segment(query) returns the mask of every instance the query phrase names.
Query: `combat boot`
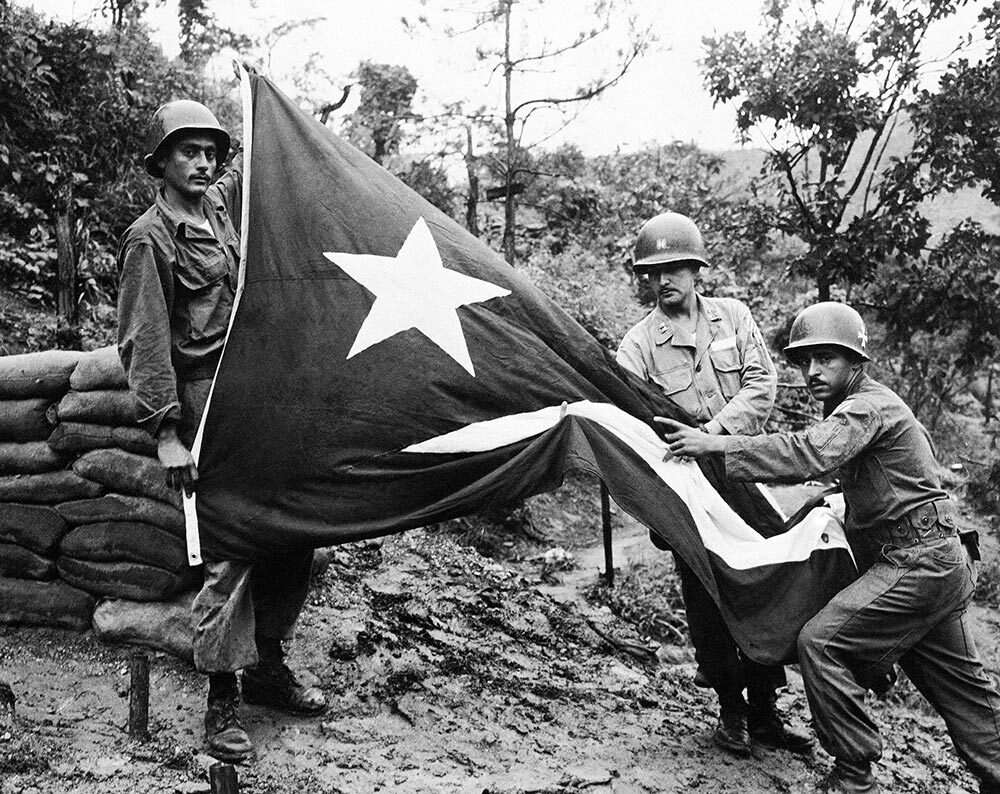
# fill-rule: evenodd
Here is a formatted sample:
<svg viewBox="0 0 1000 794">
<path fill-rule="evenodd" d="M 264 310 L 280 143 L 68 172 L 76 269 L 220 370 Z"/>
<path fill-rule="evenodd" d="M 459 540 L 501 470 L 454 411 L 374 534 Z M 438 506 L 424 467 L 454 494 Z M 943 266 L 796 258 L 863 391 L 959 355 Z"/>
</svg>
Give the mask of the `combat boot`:
<svg viewBox="0 0 1000 794">
<path fill-rule="evenodd" d="M 244 700 L 248 703 L 276 708 L 289 713 L 311 716 L 321 714 L 327 707 L 326 698 L 320 688 L 303 685 L 285 663 L 279 640 L 257 638 L 260 660 L 258 664 L 244 670 L 242 679 Z"/>
<path fill-rule="evenodd" d="M 763 745 L 786 750 L 798 754 L 809 754 L 813 747 L 813 739 L 803 730 L 791 727 L 778 709 L 774 699 L 769 699 L 761 703 L 751 703 L 748 711 L 747 720 L 748 733 L 752 740 Z"/>
<path fill-rule="evenodd" d="M 750 745 L 750 738 L 747 731 L 746 722 L 742 712 L 723 710 L 720 714 L 717 725 L 712 736 L 713 743 L 720 748 L 737 756 L 749 756 L 751 752 Z"/>
<path fill-rule="evenodd" d="M 239 763 L 247 759 L 253 752 L 253 745 L 240 720 L 239 707 L 240 701 L 238 692 L 209 697 L 205 717 L 205 743 L 208 754 L 226 763 Z"/>
<path fill-rule="evenodd" d="M 824 780 L 820 782 L 815 790 L 815 794 L 880 794 L 881 790 L 874 776 L 867 765 L 863 768 L 837 761 L 833 768 Z"/>
</svg>

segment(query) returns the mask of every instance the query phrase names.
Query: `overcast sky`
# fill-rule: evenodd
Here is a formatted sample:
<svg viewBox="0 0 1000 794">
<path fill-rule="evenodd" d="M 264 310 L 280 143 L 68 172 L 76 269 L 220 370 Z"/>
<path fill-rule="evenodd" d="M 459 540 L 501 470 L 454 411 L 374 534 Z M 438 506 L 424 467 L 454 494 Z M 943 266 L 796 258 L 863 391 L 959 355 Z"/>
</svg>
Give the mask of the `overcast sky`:
<svg viewBox="0 0 1000 794">
<path fill-rule="evenodd" d="M 500 80 L 476 69 L 473 41 L 426 34 L 416 37 L 405 32 L 400 17 L 416 18 L 423 9 L 417 0 L 210 0 L 209 6 L 223 24 L 258 36 L 284 22 L 317 18 L 324 20 L 285 37 L 272 49 L 266 71 L 288 94 L 300 93 L 292 83 L 293 75 L 303 73 L 306 62 L 314 52 L 330 81 L 326 90 L 332 99 L 357 64 L 364 59 L 407 66 L 420 83 L 416 109 L 431 113 L 440 103 L 468 98 L 480 104 L 501 101 Z M 714 108 L 702 85 L 697 62 L 703 51 L 702 37 L 724 32 L 756 29 L 760 5 L 756 0 L 633 0 L 643 20 L 652 25 L 658 40 L 653 50 L 601 99 L 592 103 L 552 141 L 571 140 L 589 154 L 637 148 L 648 142 L 693 141 L 710 150 L 736 147 L 732 108 Z M 545 31 L 580 30 L 590 24 L 577 13 L 582 0 L 546 0 L 543 11 L 531 21 L 533 36 Z M 46 14 L 101 24 L 100 0 L 20 0 Z M 164 49 L 172 54 L 177 52 L 176 0 L 169 0 L 158 6 L 153 0 L 147 17 Z M 571 90 L 601 59 L 601 52 L 588 54 L 589 61 L 545 77 L 547 89 L 561 87 Z M 970 9 L 941 33 L 932 45 L 941 50 L 970 25 L 975 11 Z M 537 117 L 531 128 L 534 140 L 556 120 Z M 613 52 L 611 41 L 602 52 Z"/>
</svg>

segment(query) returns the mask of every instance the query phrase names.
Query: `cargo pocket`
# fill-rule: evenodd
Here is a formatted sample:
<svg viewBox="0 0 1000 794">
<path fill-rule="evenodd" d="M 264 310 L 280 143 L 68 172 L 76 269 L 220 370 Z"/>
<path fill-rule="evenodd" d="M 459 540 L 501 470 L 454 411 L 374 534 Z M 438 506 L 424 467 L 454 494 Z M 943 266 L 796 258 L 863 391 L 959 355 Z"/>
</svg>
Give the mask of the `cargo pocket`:
<svg viewBox="0 0 1000 794">
<path fill-rule="evenodd" d="M 710 350 L 709 354 L 724 396 L 727 401 L 731 400 L 739 391 L 741 387 L 741 364 L 738 350 L 734 347 L 720 350 Z"/>
<path fill-rule="evenodd" d="M 187 335 L 193 342 L 213 338 L 225 330 L 232 304 L 232 292 L 227 280 L 228 272 L 227 259 L 221 250 L 200 261 L 177 263 L 175 275 L 181 286 L 177 296 L 182 304 L 174 309 L 185 315 L 187 320 Z"/>
</svg>

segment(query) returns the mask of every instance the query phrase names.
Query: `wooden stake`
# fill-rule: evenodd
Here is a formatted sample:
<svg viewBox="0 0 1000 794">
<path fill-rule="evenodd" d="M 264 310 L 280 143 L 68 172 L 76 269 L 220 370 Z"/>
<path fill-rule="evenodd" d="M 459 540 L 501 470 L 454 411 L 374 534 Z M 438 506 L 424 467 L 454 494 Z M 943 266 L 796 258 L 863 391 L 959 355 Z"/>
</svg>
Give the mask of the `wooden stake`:
<svg viewBox="0 0 1000 794">
<path fill-rule="evenodd" d="M 148 722 L 149 688 L 149 659 L 147 654 L 140 652 L 134 652 L 130 658 L 130 685 L 129 708 L 128 733 L 131 738 L 143 741 L 149 739 Z"/>
<path fill-rule="evenodd" d="M 235 768 L 233 765 L 220 762 L 212 765 L 209 770 L 211 790 L 211 794 L 238 794 L 238 780 Z"/>
<path fill-rule="evenodd" d="M 605 484 L 602 479 L 600 486 L 603 536 L 605 559 L 605 569 L 604 576 L 606 584 L 609 588 L 613 588 L 614 578 L 613 553 L 612 540 L 612 532 L 610 510 L 610 500 L 609 493 Z"/>
</svg>

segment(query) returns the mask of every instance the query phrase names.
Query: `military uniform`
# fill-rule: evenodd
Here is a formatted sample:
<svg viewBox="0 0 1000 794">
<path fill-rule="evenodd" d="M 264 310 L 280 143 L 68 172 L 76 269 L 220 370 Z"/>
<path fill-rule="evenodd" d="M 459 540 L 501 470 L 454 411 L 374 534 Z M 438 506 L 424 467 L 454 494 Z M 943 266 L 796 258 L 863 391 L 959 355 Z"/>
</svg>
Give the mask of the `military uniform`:
<svg viewBox="0 0 1000 794">
<path fill-rule="evenodd" d="M 897 394 L 860 371 L 850 381 L 840 404 L 825 406 L 825 419 L 802 432 L 732 439 L 725 457 L 727 476 L 737 480 L 798 482 L 839 469 L 847 509 L 845 530 L 862 576 L 840 593 L 802 629 L 799 640 L 799 658 L 814 722 L 823 747 L 849 768 L 864 770 L 881 756 L 882 746 L 877 728 L 865 711 L 863 682 L 887 672 L 896 662 L 943 718 L 958 752 L 982 782 L 982 792 L 1000 792 L 1000 695 L 980 661 L 966 613 L 975 585 L 975 544 L 964 546 L 957 532 L 953 506 L 937 478 L 935 461 L 927 433 Z"/>
<path fill-rule="evenodd" d="M 121 358 L 138 405 L 140 425 L 155 435 L 165 420 L 176 423 L 180 440 L 191 447 L 223 348 L 236 293 L 239 259 L 239 233 L 232 220 L 239 218 L 242 178 L 238 164 L 213 184 L 202 199 L 207 228 L 183 222 L 159 191 L 155 204 L 134 222 L 123 236 L 118 257 L 120 271 L 118 344 Z M 255 665 L 258 659 L 255 635 L 280 640 L 290 636 L 306 598 L 311 570 L 312 550 L 271 555 L 253 565 L 245 561 L 206 561 L 205 583 L 194 604 L 196 668 L 204 672 L 228 672 Z"/>
<path fill-rule="evenodd" d="M 759 330 L 746 306 L 735 299 L 696 296 L 697 318 L 694 336 L 677 327 L 658 307 L 626 333 L 617 352 L 617 361 L 633 373 L 660 386 L 667 395 L 701 425 L 716 425 L 729 434 L 753 434 L 761 431 L 773 407 L 776 390 L 776 370 Z M 750 703 L 748 718 L 752 724 L 756 713 L 772 713 L 776 689 L 786 684 L 783 666 L 760 665 L 747 657 L 739 650 L 714 601 L 690 567 L 675 553 L 675 563 L 680 576 L 691 638 L 699 666 L 717 693 L 723 714 L 744 714 L 747 707 L 742 694 L 745 687 Z M 658 536 L 651 533 L 651 540 L 660 548 L 668 548 Z"/>
</svg>

